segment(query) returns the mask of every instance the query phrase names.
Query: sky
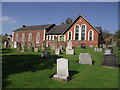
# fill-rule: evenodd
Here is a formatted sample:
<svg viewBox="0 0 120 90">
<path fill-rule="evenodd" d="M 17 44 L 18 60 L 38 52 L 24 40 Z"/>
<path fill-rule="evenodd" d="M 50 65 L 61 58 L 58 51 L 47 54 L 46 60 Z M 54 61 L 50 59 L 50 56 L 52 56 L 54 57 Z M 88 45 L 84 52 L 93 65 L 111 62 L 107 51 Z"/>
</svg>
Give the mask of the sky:
<svg viewBox="0 0 120 90">
<path fill-rule="evenodd" d="M 107 30 L 111 33 L 116 33 L 114 32 L 118 30 L 118 3 L 116 2 L 2 2 L 2 17 L 0 17 L 0 21 L 2 21 L 2 34 L 12 34 L 12 31 L 21 27 L 22 27 L 22 25 L 30 26 L 31 25 L 36 25 L 51 24 L 55 23 L 57 25 L 61 24 L 61 22 L 63 22 L 69 17 L 73 19 L 74 20 L 78 15 L 82 14 L 94 27 L 101 26 L 103 30 Z"/>
</svg>

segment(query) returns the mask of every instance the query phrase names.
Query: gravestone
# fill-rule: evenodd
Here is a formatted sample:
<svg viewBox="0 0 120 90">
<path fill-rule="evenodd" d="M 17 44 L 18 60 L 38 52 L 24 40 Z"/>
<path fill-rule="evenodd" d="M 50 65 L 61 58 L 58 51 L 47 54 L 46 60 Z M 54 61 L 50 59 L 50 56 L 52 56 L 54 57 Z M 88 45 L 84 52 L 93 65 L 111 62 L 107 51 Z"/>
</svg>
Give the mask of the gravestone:
<svg viewBox="0 0 120 90">
<path fill-rule="evenodd" d="M 68 49 L 66 52 L 66 54 L 73 55 L 74 55 L 74 49 Z"/>
<path fill-rule="evenodd" d="M 106 44 L 103 44 L 103 48 L 106 48 Z"/>
<path fill-rule="evenodd" d="M 48 51 L 43 51 L 41 55 L 41 57 L 50 58 L 50 52 Z"/>
<path fill-rule="evenodd" d="M 17 51 L 20 51 L 21 49 L 21 45 L 18 41 L 17 43 Z"/>
<path fill-rule="evenodd" d="M 58 55 L 62 52 L 59 51 L 62 51 L 58 48 L 56 49 L 55 50 L 55 54 Z"/>
<path fill-rule="evenodd" d="M 72 41 L 68 41 L 67 43 L 66 52 L 68 49 L 72 49 Z"/>
<path fill-rule="evenodd" d="M 7 48 L 7 41 L 5 41 L 4 44 L 4 48 Z"/>
<path fill-rule="evenodd" d="M 114 55 L 113 50 L 111 49 L 105 49 L 104 51 L 104 55 Z"/>
<path fill-rule="evenodd" d="M 103 49 L 101 48 L 94 48 L 94 51 L 102 52 Z"/>
<path fill-rule="evenodd" d="M 104 55 L 103 58 L 102 65 L 105 66 L 114 67 L 118 67 L 118 57 L 114 55 Z"/>
<path fill-rule="evenodd" d="M 80 53 L 79 58 L 79 63 L 82 64 L 91 64 L 92 66 L 91 54 L 87 53 Z"/>
<path fill-rule="evenodd" d="M 28 45 L 28 51 L 31 52 L 32 52 L 33 47 L 31 42 L 29 42 Z"/>
<path fill-rule="evenodd" d="M 91 47 L 95 47 L 92 45 L 88 46 Z"/>
<path fill-rule="evenodd" d="M 13 43 L 13 47 L 16 48 L 17 48 L 17 42 L 15 40 Z"/>
<path fill-rule="evenodd" d="M 22 42 L 21 45 L 21 52 L 24 52 L 25 50 L 25 42 Z"/>
<path fill-rule="evenodd" d="M 59 48 L 62 52 L 63 50 L 63 46 L 62 45 L 58 45 L 58 50 Z"/>
<path fill-rule="evenodd" d="M 34 52 L 38 52 L 38 48 L 34 48 Z"/>
<path fill-rule="evenodd" d="M 53 77 L 53 79 L 60 81 L 68 81 L 69 77 L 68 66 L 68 59 L 63 58 L 59 58 L 58 60 L 57 58 L 57 75 L 56 73 Z"/>
<path fill-rule="evenodd" d="M 14 44 L 15 43 L 11 42 L 11 48 L 14 48 Z"/>
</svg>

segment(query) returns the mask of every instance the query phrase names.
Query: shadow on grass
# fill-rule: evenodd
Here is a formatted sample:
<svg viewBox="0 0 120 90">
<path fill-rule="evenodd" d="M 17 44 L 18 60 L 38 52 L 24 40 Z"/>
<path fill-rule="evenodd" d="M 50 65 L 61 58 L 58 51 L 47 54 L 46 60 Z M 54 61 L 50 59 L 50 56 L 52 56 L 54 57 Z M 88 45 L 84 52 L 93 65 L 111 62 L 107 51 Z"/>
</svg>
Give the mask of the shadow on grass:
<svg viewBox="0 0 120 90">
<path fill-rule="evenodd" d="M 73 70 L 69 70 L 70 78 L 71 80 L 72 78 L 75 74 L 80 73 L 77 71 Z"/>
<path fill-rule="evenodd" d="M 3 55 L 2 58 L 2 67 L 3 65 L 2 69 L 3 73 L 2 71 L 2 80 L 3 80 L 2 82 L 3 88 L 7 86 L 8 85 L 10 85 L 10 82 L 7 80 L 6 79 L 8 75 L 13 74 L 20 73 L 28 71 L 30 71 L 34 72 L 40 70 L 48 69 L 52 69 L 56 62 L 57 57 L 58 58 L 62 58 L 55 55 L 52 55 L 49 59 L 45 58 L 43 58 L 39 55 Z"/>
</svg>

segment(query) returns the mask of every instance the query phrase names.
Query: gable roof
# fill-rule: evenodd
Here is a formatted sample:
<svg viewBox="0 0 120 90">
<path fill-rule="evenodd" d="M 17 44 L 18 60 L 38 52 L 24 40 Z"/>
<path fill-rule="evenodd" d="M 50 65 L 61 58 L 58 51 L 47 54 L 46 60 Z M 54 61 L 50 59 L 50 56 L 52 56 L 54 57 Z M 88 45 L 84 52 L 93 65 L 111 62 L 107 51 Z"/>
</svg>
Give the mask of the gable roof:
<svg viewBox="0 0 120 90">
<path fill-rule="evenodd" d="M 13 31 L 13 32 L 18 31 L 26 31 L 39 30 L 43 30 L 47 28 L 48 28 L 54 24 L 47 24 L 45 25 L 38 25 L 28 26 L 22 27 Z"/>
<path fill-rule="evenodd" d="M 66 29 L 69 25 L 70 24 L 61 24 L 63 25 L 58 25 L 54 26 L 51 30 L 46 33 L 47 34 L 62 34 Z"/>
<path fill-rule="evenodd" d="M 96 30 L 99 34 L 100 33 L 99 30 L 98 30 L 94 27 L 92 26 L 93 25 L 89 23 L 81 14 L 69 25 L 68 29 L 67 27 L 66 30 L 61 34 L 64 34 L 75 22 L 81 17 L 83 17 L 84 20 Z"/>
</svg>

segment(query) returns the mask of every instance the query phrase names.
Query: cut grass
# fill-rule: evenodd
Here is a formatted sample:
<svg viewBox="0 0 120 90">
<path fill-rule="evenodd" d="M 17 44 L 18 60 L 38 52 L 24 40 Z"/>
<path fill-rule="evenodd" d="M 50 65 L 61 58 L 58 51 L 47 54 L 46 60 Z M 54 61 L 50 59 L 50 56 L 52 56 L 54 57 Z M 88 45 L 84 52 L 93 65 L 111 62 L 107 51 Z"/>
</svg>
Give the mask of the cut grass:
<svg viewBox="0 0 120 90">
<path fill-rule="evenodd" d="M 6 88 L 118 88 L 118 69 L 113 68 L 109 68 L 101 67 L 100 64 L 101 66 L 103 52 L 93 52 L 94 48 L 80 49 L 82 48 L 76 47 L 75 48 L 75 55 L 66 55 L 64 50 L 61 55 L 54 55 L 54 51 L 49 50 L 47 50 L 51 52 L 51 57 L 50 59 L 42 58 L 40 56 L 41 52 L 36 53 L 34 52 L 26 52 L 20 53 L 22 52 L 17 52 L 13 49 L 3 49 L 3 87 Z M 69 71 L 71 78 L 72 79 L 68 82 L 61 82 L 51 79 L 52 75 L 56 73 L 56 59 L 63 57 L 67 59 L 69 59 Z M 92 61 L 94 61 L 94 65 L 83 65 L 78 63 L 79 57 L 78 59 L 78 55 L 81 53 L 88 53 L 92 54 Z"/>
</svg>

